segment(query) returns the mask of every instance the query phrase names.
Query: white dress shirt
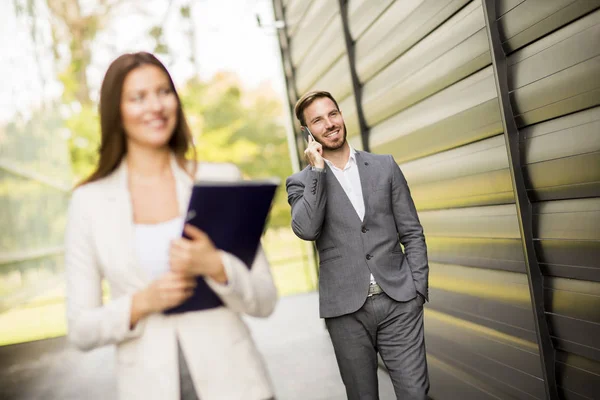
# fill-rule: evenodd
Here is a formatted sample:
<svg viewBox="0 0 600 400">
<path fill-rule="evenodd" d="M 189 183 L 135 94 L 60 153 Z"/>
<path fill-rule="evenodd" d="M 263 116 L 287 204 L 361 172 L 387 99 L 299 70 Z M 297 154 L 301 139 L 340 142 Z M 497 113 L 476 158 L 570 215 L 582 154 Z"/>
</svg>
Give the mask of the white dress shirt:
<svg viewBox="0 0 600 400">
<path fill-rule="evenodd" d="M 363 221 L 365 212 L 365 207 L 360 178 L 356 158 L 356 151 L 350 146 L 350 156 L 346 165 L 342 170 L 338 168 L 330 161 L 324 158 L 324 160 L 330 168 L 339 182 L 354 208 L 361 221 Z M 371 284 L 376 284 L 375 279 L 371 273 L 370 278 Z"/>
<path fill-rule="evenodd" d="M 141 268 L 145 270 L 151 280 L 155 280 L 166 273 L 170 270 L 169 261 L 169 253 L 171 240 L 181 237 L 184 224 L 184 217 L 177 217 L 170 220 L 154 224 L 135 224 L 135 244 L 137 260 Z"/>
</svg>

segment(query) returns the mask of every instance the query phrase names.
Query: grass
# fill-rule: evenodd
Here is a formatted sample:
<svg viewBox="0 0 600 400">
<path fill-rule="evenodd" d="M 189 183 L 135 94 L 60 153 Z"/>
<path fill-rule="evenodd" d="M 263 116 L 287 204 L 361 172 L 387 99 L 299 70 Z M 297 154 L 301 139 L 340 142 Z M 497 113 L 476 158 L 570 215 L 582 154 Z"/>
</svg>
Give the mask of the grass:
<svg viewBox="0 0 600 400">
<path fill-rule="evenodd" d="M 30 299 L 27 303 L 0 314 L 0 346 L 55 337 L 66 335 L 65 304 L 64 300 L 65 292 L 64 283 L 42 294 Z M 275 283 L 281 297 L 316 290 L 316 272 L 312 256 L 312 245 L 306 243 L 297 238 L 288 227 L 276 230 L 272 229 L 265 234 L 263 245 L 266 254 L 271 264 L 271 269 Z"/>
<path fill-rule="evenodd" d="M 267 231 L 263 241 L 264 250 L 271 264 L 271 269 L 275 283 L 281 296 L 312 291 L 316 289 L 317 280 L 315 264 L 312 255 L 312 245 L 297 238 L 293 233 L 290 228 Z"/>
<path fill-rule="evenodd" d="M 41 295 L 31 298 L 29 302 L 19 307 L 12 308 L 0 315 L 0 346 L 5 345 L 62 336 L 66 333 L 66 325 L 64 295 L 64 283 L 58 286 Z"/>
</svg>

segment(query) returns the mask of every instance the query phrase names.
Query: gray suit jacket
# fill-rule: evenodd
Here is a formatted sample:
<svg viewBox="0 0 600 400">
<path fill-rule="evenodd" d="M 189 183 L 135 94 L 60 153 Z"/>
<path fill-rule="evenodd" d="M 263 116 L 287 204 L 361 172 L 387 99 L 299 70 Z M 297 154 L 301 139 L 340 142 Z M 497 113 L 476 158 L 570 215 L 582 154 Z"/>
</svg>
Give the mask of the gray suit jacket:
<svg viewBox="0 0 600 400">
<path fill-rule="evenodd" d="M 289 203 L 292 209 L 292 229 L 299 238 L 316 242 L 320 261 L 319 293 L 320 297 L 320 314 L 323 319 L 356 312 L 366 301 L 371 273 L 387 295 L 398 301 L 408 301 L 416 296 L 416 291 L 428 298 L 428 264 L 426 246 L 422 228 L 405 178 L 392 156 L 357 151 L 356 156 L 365 206 L 365 215 L 362 222 L 334 174 L 327 166 L 324 172 L 313 171 L 309 167 L 289 177 L 286 182 Z"/>
</svg>

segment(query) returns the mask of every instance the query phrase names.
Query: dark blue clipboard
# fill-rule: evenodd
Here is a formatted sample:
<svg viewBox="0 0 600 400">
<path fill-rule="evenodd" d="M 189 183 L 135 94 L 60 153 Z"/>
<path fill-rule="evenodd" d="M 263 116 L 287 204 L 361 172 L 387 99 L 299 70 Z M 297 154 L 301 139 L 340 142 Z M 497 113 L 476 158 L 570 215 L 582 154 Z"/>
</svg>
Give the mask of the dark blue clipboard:
<svg viewBox="0 0 600 400">
<path fill-rule="evenodd" d="M 250 268 L 254 261 L 278 184 L 275 180 L 263 181 L 207 182 L 198 182 L 194 185 L 187 214 L 186 221 L 202 230 L 211 238 L 216 248 L 223 250 L 236 256 Z M 193 295 L 182 304 L 174 308 L 164 311 L 165 314 L 171 314 L 208 309 L 218 307 L 224 303 L 210 287 L 201 276 L 197 281 L 197 286 Z"/>
</svg>

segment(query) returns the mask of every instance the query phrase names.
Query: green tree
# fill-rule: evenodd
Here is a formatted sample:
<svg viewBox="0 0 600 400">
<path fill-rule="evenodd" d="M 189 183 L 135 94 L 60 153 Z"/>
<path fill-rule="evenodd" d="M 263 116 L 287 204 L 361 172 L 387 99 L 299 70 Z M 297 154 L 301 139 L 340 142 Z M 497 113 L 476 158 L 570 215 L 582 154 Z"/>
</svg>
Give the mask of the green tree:
<svg viewBox="0 0 600 400">
<path fill-rule="evenodd" d="M 199 57 L 196 53 L 194 24 L 191 18 L 195 0 L 175 1 L 169 0 L 164 15 L 149 29 L 148 34 L 154 43 L 154 51 L 169 59 L 175 59 L 165 38 L 164 27 L 169 16 L 173 16 L 181 21 L 179 28 L 185 35 L 190 49 L 187 60 L 191 63 L 195 76 L 180 87 L 182 101 L 194 135 L 199 160 L 217 162 L 232 162 L 239 166 L 245 175 L 252 178 L 278 177 L 283 181 L 291 172 L 284 126 L 281 122 L 282 106 L 274 92 L 266 87 L 250 90 L 243 88 L 236 76 L 230 73 L 219 73 L 207 82 L 197 78 Z M 64 121 L 69 133 L 68 139 L 74 180 L 79 181 L 89 175 L 97 161 L 100 133 L 97 106 L 88 79 L 88 72 L 93 63 L 92 50 L 99 34 L 110 25 L 110 21 L 125 6 L 135 6 L 141 14 L 147 6 L 132 0 L 100 0 L 87 4 L 84 12 L 82 0 L 44 0 L 49 13 L 52 36 L 53 60 L 58 79 L 63 85 L 62 102 L 69 110 Z M 286 201 L 285 190 L 279 189 L 271 215 L 270 226 L 287 226 L 289 222 L 289 211 Z M 17 9 L 34 17 L 41 0 L 13 0 Z M 68 51 L 59 51 L 58 43 L 68 43 Z M 35 40 L 36 25 L 31 25 L 31 37 Z"/>
<path fill-rule="evenodd" d="M 273 92 L 265 88 L 248 91 L 244 91 L 233 74 L 223 73 L 215 75 L 208 83 L 192 80 L 185 85 L 181 92 L 182 101 L 195 138 L 199 161 L 232 162 L 239 166 L 245 175 L 252 178 L 266 178 L 277 177 L 283 182 L 291 172 L 285 129 L 281 122 L 282 104 Z M 289 208 L 284 188 L 279 188 L 271 213 L 269 224 L 273 227 L 289 226 Z"/>
</svg>

